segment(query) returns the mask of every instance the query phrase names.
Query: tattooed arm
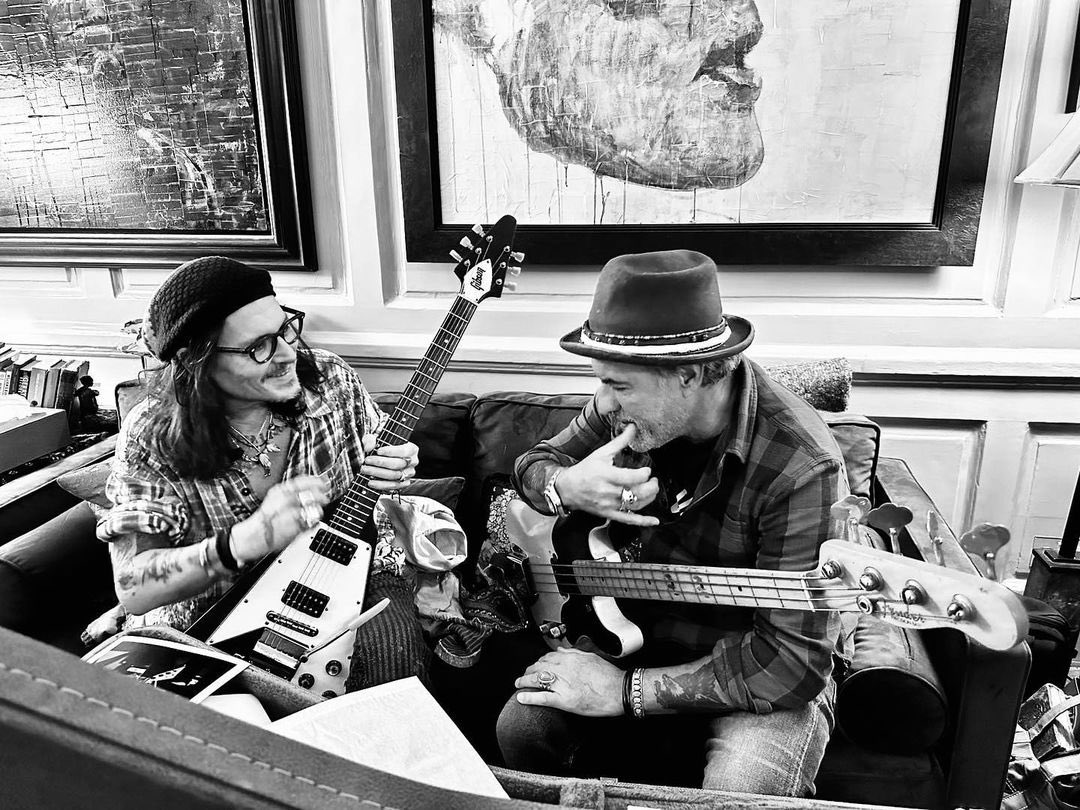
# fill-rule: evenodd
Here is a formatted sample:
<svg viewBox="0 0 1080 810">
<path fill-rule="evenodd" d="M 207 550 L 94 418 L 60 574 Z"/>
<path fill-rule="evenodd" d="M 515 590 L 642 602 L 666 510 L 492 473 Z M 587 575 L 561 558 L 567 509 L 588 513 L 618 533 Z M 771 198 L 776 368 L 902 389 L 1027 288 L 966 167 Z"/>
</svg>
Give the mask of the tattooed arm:
<svg viewBox="0 0 1080 810">
<path fill-rule="evenodd" d="M 208 567 L 204 568 L 200 563 L 201 543 L 176 548 L 165 536 L 133 533 L 109 543 L 116 596 L 129 614 L 140 615 L 154 608 L 169 604 L 200 594 L 227 573 L 210 541 L 207 545 Z"/>
</svg>

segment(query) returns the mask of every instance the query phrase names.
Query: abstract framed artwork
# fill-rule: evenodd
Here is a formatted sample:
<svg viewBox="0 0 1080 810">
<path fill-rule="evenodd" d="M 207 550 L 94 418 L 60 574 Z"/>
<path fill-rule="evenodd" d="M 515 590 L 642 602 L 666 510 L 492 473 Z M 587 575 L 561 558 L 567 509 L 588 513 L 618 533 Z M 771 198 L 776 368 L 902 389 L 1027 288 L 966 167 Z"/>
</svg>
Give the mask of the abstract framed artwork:
<svg viewBox="0 0 1080 810">
<path fill-rule="evenodd" d="M 171 266 L 195 256 L 219 253 L 278 269 L 314 270 L 316 264 L 293 0 L 192 0 L 150 3 L 127 0 L 25 0 L 3 4 L 0 21 L 0 264 L 80 266 Z"/>
<path fill-rule="evenodd" d="M 439 261 L 445 241 L 455 230 L 511 212 L 519 222 L 517 241 L 532 265 L 597 264 L 619 253 L 674 248 L 700 249 L 720 263 L 909 266 L 970 265 L 973 260 L 1008 18 L 1009 0 L 645 0 L 395 0 L 391 9 L 407 259 Z"/>
</svg>

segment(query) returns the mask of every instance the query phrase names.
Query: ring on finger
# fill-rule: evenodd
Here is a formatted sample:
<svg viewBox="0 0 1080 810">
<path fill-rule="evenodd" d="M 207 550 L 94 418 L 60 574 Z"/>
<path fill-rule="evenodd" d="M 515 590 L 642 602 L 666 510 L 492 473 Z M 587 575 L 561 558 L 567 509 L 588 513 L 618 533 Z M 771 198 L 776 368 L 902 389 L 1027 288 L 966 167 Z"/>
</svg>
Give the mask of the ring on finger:
<svg viewBox="0 0 1080 810">
<path fill-rule="evenodd" d="M 551 691 L 554 687 L 554 685 L 557 680 L 555 673 L 545 670 L 541 670 L 536 673 L 535 677 L 538 688 L 547 691 Z"/>
<path fill-rule="evenodd" d="M 628 512 L 637 500 L 636 494 L 629 488 L 624 487 L 621 492 L 620 497 L 620 504 L 619 508 L 621 511 Z"/>
</svg>

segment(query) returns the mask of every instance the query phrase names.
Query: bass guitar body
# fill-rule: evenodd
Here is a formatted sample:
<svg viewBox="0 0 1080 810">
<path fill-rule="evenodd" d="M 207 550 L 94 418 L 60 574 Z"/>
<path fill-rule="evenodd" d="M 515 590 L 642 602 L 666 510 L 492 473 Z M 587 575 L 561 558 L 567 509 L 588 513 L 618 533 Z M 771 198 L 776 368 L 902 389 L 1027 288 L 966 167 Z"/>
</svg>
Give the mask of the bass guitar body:
<svg viewBox="0 0 1080 810">
<path fill-rule="evenodd" d="M 575 574 L 575 561 L 602 561 L 619 564 L 621 558 L 613 543 L 607 522 L 597 525 L 597 519 L 576 512 L 557 522 L 525 508 L 510 508 L 507 513 L 508 530 L 524 556 L 513 562 L 520 567 L 520 573 L 510 575 L 527 583 L 532 616 L 540 632 L 552 648 L 571 646 L 613 658 L 623 657 L 639 650 L 644 642 L 641 629 L 623 614 L 613 596 L 584 594 Z"/>
</svg>

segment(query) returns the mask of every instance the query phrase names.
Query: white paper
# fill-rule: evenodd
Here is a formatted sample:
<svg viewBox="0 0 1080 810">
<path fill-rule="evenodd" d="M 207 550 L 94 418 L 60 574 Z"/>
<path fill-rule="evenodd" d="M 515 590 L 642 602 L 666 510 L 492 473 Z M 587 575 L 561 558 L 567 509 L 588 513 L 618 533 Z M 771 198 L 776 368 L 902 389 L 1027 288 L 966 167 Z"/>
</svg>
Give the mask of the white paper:
<svg viewBox="0 0 1080 810">
<path fill-rule="evenodd" d="M 414 676 L 338 697 L 300 711 L 270 724 L 270 730 L 364 765 L 437 787 L 500 798 L 509 798 L 486 764 L 418 679 Z"/>
</svg>

